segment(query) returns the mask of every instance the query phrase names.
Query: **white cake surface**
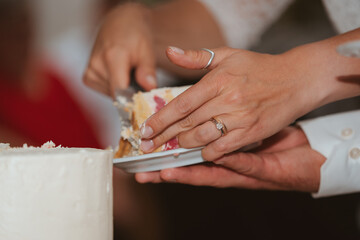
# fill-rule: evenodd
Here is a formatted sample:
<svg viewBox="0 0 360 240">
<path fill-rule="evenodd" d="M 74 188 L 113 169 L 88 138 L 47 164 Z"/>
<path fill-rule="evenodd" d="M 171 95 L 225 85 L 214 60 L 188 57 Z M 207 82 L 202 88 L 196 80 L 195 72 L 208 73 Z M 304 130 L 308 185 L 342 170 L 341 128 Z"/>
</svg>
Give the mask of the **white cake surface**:
<svg viewBox="0 0 360 240">
<path fill-rule="evenodd" d="M 111 150 L 103 150 L 84 148 L 51 148 L 52 146 L 46 145 L 42 148 L 11 148 L 5 144 L 0 144 L 0 240 L 15 240 L 109 240 L 113 238 L 112 184 L 112 158 L 113 154 Z"/>
</svg>

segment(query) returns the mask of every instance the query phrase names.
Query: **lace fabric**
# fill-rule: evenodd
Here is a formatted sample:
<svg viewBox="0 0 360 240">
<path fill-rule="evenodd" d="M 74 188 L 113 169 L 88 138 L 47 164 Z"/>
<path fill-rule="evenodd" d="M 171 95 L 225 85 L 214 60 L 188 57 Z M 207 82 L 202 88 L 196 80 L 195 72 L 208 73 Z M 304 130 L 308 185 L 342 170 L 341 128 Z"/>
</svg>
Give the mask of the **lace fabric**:
<svg viewBox="0 0 360 240">
<path fill-rule="evenodd" d="M 353 30 L 360 27 L 360 0 L 323 0 L 324 5 L 335 28 L 339 33 L 342 33 Z"/>
<path fill-rule="evenodd" d="M 206 6 L 217 21 L 229 46 L 236 48 L 249 48 L 259 40 L 262 34 L 268 26 L 275 22 L 286 9 L 294 0 L 228 0 L 224 1 L 220 0 L 197 0 Z M 341 33 L 360 27 L 360 0 L 322 0 L 333 23 L 335 28 Z"/>
</svg>

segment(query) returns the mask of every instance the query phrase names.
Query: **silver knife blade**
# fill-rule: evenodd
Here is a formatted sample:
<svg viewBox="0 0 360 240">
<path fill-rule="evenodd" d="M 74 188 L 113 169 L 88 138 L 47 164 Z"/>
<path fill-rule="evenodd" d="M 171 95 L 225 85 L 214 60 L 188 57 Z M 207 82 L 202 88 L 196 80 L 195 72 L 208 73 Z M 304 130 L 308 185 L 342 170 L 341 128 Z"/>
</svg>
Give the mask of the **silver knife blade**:
<svg viewBox="0 0 360 240">
<path fill-rule="evenodd" d="M 132 101 L 132 97 L 135 92 L 135 90 L 131 87 L 128 88 L 124 90 L 117 90 L 115 94 L 115 98 L 114 105 L 117 109 L 119 114 L 121 125 L 121 131 L 125 131 L 128 129 L 132 129 L 131 118 L 131 112 L 129 112 L 128 107 L 129 103 L 133 102 Z M 134 149 L 139 149 L 139 143 L 131 135 L 125 140 L 128 140 Z"/>
<path fill-rule="evenodd" d="M 121 131 L 125 130 L 130 129 L 132 130 L 131 117 L 131 113 L 128 108 L 130 103 L 133 101 L 132 98 L 134 94 L 138 91 L 141 91 L 142 89 L 137 83 L 133 76 L 131 77 L 130 86 L 126 89 L 119 89 L 115 91 L 115 99 L 114 104 L 118 111 L 121 123 Z M 135 139 L 130 135 L 127 139 L 131 144 L 134 149 L 139 149 L 139 144 L 137 140 Z"/>
<path fill-rule="evenodd" d="M 132 97 L 135 93 L 135 90 L 131 87 L 128 88 L 123 90 L 116 90 L 115 94 L 115 98 L 114 105 L 117 109 L 119 114 L 120 119 L 122 128 L 125 127 L 130 127 L 131 123 L 130 118 L 131 120 L 130 112 L 125 110 L 128 108 L 129 103 L 133 102 L 132 101 Z"/>
</svg>

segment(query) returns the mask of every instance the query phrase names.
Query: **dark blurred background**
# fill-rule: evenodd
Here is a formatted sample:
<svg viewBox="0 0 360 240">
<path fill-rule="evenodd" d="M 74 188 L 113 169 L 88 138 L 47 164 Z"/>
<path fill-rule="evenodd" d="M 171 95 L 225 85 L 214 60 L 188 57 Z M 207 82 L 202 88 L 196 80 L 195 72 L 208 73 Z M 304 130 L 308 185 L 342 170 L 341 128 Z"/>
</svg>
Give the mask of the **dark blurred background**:
<svg viewBox="0 0 360 240">
<path fill-rule="evenodd" d="M 16 146 L 21 146 L 25 142 L 36 145 L 51 139 L 66 146 L 81 146 L 104 147 L 117 144 L 119 128 L 118 121 L 110 100 L 82 86 L 81 79 L 97 28 L 104 14 L 115 5 L 125 1 L 117 0 L 0 0 L 0 142 L 9 142 Z M 147 228 L 115 226 L 115 239 L 208 239 L 348 239 L 360 239 L 360 194 L 354 194 L 314 200 L 309 194 L 286 192 L 252 191 L 235 189 L 220 189 L 172 184 L 150 185 L 139 186 L 132 179 L 131 186 L 142 192 L 143 201 L 139 203 L 154 209 L 148 214 L 143 214 L 143 220 Z M 270 53 L 280 53 L 298 45 L 323 39 L 336 34 L 328 18 L 320 0 L 297 0 L 274 25 L 267 30 L 259 43 L 252 50 Z M 359 108 L 360 104 L 359 97 L 331 104 L 309 114 L 303 118 Z M 162 1 L 143 0 L 144 4 L 152 5 Z M 124 210 L 123 219 L 131 218 L 131 213 Z M 152 203 L 146 201 L 147 193 L 154 198 Z M 147 229 L 155 227 L 160 229 L 154 233 Z M 145 234 L 133 234 L 137 231 Z"/>
</svg>

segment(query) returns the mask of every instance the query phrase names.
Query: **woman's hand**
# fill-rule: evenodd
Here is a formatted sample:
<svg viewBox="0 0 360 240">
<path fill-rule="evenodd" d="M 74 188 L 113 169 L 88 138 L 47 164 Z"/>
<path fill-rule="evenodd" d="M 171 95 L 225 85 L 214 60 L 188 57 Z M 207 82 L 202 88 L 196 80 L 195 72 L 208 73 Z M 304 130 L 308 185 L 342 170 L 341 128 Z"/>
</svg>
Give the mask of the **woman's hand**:
<svg viewBox="0 0 360 240">
<path fill-rule="evenodd" d="M 112 96 L 116 89 L 124 89 L 128 87 L 130 80 L 130 71 L 135 68 L 135 77 L 140 86 L 147 90 L 149 90 L 156 87 L 155 70 L 155 61 L 152 31 L 150 23 L 151 21 L 150 11 L 140 4 L 126 4 L 118 6 L 107 15 L 101 28 L 92 51 L 88 66 L 83 79 L 85 84 L 94 89 L 105 94 Z"/>
<path fill-rule="evenodd" d="M 244 146 L 261 140 L 274 134 L 288 125 L 307 112 L 315 108 L 315 104 L 319 103 L 325 93 L 318 90 L 317 83 L 309 73 L 309 66 L 304 66 L 297 54 L 270 55 L 257 53 L 243 50 L 227 48 L 214 49 L 215 57 L 209 68 L 210 72 L 196 84 L 180 95 L 162 109 L 147 120 L 141 130 L 143 140 L 141 146 L 142 150 L 146 152 L 152 151 L 173 137 L 178 136 L 180 146 L 186 148 L 205 146 L 202 153 L 204 159 L 211 161 L 219 158 L 225 154 L 232 152 Z M 197 51 L 189 50 L 185 51 L 171 47 L 167 51 L 167 55 L 172 62 L 185 68 L 200 69 L 206 65 L 211 55 L 203 50 Z M 224 137 L 221 133 L 209 119 L 216 116 L 226 125 L 228 132 Z"/>
<path fill-rule="evenodd" d="M 202 186 L 227 187 L 234 187 L 252 189 L 287 190 L 292 190 L 308 192 L 318 192 L 320 181 L 320 168 L 326 158 L 319 153 L 311 149 L 305 135 L 301 129 L 293 127 L 288 127 L 277 134 L 265 140 L 262 146 L 253 152 L 237 152 L 226 155 L 207 165 L 197 165 L 179 168 L 167 169 L 158 172 L 140 173 L 136 174 L 137 181 L 141 183 L 150 182 L 156 183 L 163 182 L 174 182 Z"/>
</svg>

